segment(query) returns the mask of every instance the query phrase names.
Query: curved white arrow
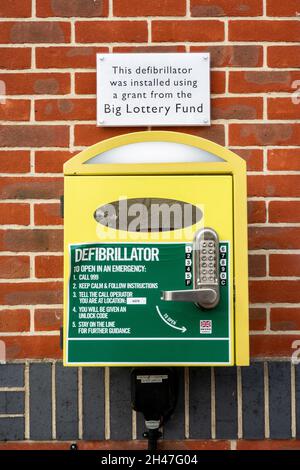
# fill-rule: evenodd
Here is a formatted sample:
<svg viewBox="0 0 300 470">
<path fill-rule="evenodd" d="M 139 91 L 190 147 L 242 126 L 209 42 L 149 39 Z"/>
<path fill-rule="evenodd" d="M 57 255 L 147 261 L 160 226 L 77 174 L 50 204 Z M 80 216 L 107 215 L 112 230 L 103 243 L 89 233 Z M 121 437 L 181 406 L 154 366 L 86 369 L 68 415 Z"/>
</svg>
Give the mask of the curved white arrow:
<svg viewBox="0 0 300 470">
<path fill-rule="evenodd" d="M 156 309 L 161 319 L 169 326 L 175 329 L 179 330 L 183 333 L 187 331 L 186 327 L 182 326 L 183 327 L 178 327 L 176 326 L 171 324 L 165 319 L 160 311 L 158 306 L 156 306 Z"/>
</svg>

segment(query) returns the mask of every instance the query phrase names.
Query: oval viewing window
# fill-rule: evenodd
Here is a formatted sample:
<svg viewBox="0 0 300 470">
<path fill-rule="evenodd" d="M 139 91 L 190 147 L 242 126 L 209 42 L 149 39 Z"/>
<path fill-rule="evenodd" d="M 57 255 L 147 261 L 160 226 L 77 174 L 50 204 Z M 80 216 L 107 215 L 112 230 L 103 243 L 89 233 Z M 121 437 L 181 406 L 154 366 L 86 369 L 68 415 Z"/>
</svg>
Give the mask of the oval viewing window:
<svg viewBox="0 0 300 470">
<path fill-rule="evenodd" d="M 194 225 L 202 219 L 203 213 L 199 208 L 189 203 L 173 199 L 155 198 L 132 198 L 130 199 L 123 199 L 106 204 L 96 209 L 94 216 L 95 220 L 102 225 L 108 227 L 129 232 L 155 232 L 172 231 L 185 228 Z"/>
</svg>

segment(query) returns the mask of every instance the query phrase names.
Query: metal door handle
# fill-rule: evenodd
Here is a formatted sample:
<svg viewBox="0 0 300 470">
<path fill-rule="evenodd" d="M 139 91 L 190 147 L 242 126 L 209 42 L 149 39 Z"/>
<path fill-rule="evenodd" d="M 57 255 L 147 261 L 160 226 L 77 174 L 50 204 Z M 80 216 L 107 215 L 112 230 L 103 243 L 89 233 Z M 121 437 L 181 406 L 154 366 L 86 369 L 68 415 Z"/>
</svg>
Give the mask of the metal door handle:
<svg viewBox="0 0 300 470">
<path fill-rule="evenodd" d="M 193 246 L 193 289 L 168 291 L 162 291 L 162 300 L 169 301 L 194 302 L 200 307 L 210 309 L 216 307 L 220 300 L 219 277 L 219 239 L 217 234 L 212 228 L 205 228 L 198 231 L 195 236 Z"/>
<path fill-rule="evenodd" d="M 217 292 L 213 289 L 195 289 L 191 290 L 187 290 L 167 291 L 163 291 L 162 296 L 162 300 L 169 301 L 173 301 L 194 302 L 200 304 L 213 304 L 217 299 Z"/>
</svg>

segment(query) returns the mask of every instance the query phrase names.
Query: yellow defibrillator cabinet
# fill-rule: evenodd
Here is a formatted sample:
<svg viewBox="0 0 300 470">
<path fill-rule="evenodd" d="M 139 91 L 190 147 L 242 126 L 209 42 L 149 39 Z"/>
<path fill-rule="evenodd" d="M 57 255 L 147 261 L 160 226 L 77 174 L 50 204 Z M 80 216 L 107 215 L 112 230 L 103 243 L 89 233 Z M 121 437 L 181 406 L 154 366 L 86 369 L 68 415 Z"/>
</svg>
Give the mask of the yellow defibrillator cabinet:
<svg viewBox="0 0 300 470">
<path fill-rule="evenodd" d="M 247 240 L 246 185 L 246 166 L 243 160 L 227 149 L 207 140 L 181 133 L 150 131 L 129 134 L 103 141 L 83 151 L 65 164 L 64 218 L 65 222 L 64 249 L 64 362 L 65 366 L 92 365 L 128 366 L 133 365 L 207 366 L 247 365 L 249 361 Z"/>
</svg>

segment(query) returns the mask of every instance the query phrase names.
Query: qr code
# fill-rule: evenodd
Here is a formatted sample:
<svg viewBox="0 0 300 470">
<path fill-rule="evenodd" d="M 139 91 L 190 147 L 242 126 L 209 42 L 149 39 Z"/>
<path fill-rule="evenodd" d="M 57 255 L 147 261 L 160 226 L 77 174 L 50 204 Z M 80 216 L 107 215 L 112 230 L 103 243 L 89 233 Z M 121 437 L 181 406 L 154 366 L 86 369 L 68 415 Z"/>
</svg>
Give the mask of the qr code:
<svg viewBox="0 0 300 470">
<path fill-rule="evenodd" d="M 212 320 L 200 320 L 200 334 L 211 334 L 212 332 Z"/>
</svg>

